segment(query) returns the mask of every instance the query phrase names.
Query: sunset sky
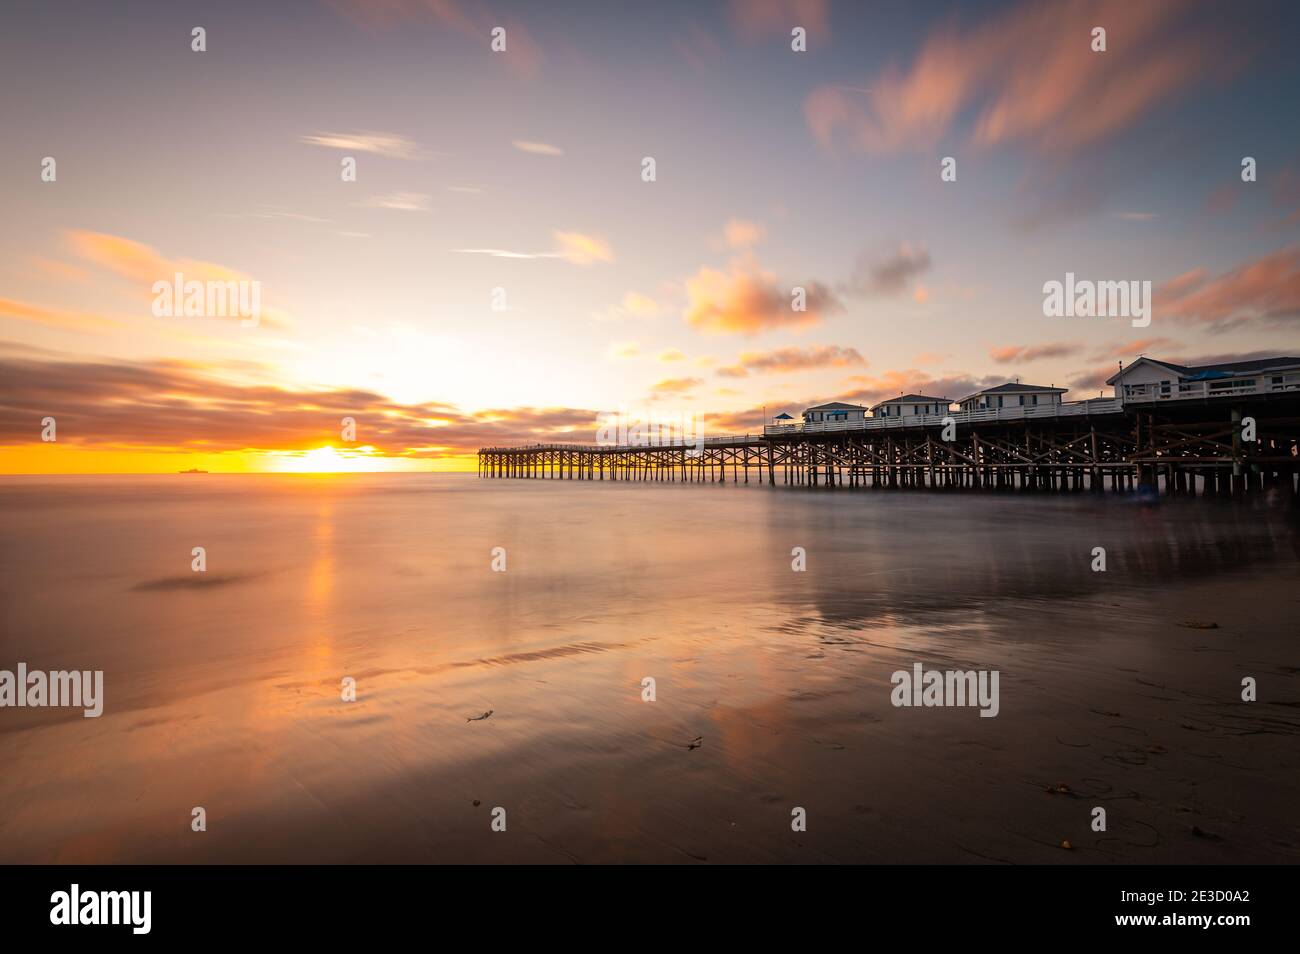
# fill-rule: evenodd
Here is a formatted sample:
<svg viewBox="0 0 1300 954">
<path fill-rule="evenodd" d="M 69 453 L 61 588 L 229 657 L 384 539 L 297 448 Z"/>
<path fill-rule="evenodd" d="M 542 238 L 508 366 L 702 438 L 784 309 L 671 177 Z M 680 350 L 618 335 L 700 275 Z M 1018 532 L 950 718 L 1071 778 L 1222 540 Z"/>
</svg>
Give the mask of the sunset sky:
<svg viewBox="0 0 1300 954">
<path fill-rule="evenodd" d="M 464 0 L 407 0 L 255 3 L 16 2 L 0 13 L 0 209 L 0 473 L 471 468 L 479 445 L 551 439 L 592 441 L 600 412 L 705 415 L 710 434 L 755 431 L 767 416 L 833 399 L 867 404 L 908 390 L 952 398 L 1013 378 L 1071 388 L 1066 400 L 1095 396 L 1118 362 L 1142 353 L 1184 362 L 1300 353 L 1300 63 L 1294 54 L 1300 11 L 1295 3 L 1206 4 L 1161 2 L 931 4 L 822 2 L 473 4 Z M 1044 318 L 1042 285 L 1070 273 L 1096 280 L 1150 280 L 1157 291 L 1151 327 L 1134 329 L 1127 320 Z M 259 281 L 263 312 L 256 328 L 229 317 L 154 317 L 152 284 L 178 273 Z M 791 311 L 790 288 L 808 289 L 808 311 Z M 806 28 L 808 52 L 790 50 L 792 27 Z M 340 442 L 342 417 L 356 418 L 356 443 Z M 1258 182 L 1241 181 L 1242 157 L 1257 160 Z M 944 156 L 957 159 L 957 181 L 939 180 Z M 57 442 L 40 440 L 44 417 L 57 419 Z M 1106 52 L 1090 49 L 1094 26 L 1106 27 Z M 356 182 L 342 181 L 341 160 L 356 158 Z M 206 52 L 191 50 L 193 27 L 206 29 Z M 655 158 L 657 181 L 642 181 L 642 158 Z M 506 52 L 489 47 L 496 26 L 505 27 Z M 43 158 L 56 159 L 57 180 L 42 181 Z"/>
</svg>

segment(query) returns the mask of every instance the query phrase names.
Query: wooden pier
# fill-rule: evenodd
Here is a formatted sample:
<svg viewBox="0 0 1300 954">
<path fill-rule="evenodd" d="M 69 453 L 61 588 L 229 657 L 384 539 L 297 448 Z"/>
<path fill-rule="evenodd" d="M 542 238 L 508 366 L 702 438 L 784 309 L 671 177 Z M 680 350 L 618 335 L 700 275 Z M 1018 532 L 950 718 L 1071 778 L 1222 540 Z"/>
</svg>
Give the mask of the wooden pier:
<svg viewBox="0 0 1300 954">
<path fill-rule="evenodd" d="M 1142 489 L 1172 495 L 1232 496 L 1274 490 L 1295 496 L 1300 465 L 1300 390 L 1182 401 L 1125 403 L 1108 399 L 1039 408 L 932 415 L 837 424 L 766 427 L 763 434 L 706 438 L 700 445 L 612 446 L 555 443 L 480 449 L 479 477 L 701 483 L 762 483 L 802 487 L 889 488 L 1120 492 Z M 1246 440 L 1252 420 L 1255 440 Z"/>
</svg>

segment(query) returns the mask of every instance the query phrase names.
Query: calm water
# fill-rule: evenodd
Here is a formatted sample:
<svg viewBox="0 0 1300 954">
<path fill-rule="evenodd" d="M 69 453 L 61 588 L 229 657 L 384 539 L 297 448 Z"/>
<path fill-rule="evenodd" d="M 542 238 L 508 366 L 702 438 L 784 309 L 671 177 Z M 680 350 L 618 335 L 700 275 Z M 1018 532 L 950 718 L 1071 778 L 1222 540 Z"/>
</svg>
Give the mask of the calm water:
<svg viewBox="0 0 1300 954">
<path fill-rule="evenodd" d="M 106 714 L 96 721 L 69 710 L 0 709 L 0 861 L 484 861 L 1049 860 L 1064 836 L 1092 853 L 1080 860 L 1295 860 L 1295 824 L 1269 799 L 1297 799 L 1294 705 L 1297 542 L 1289 513 L 1266 505 L 1193 501 L 1145 508 L 1119 500 L 534 481 L 415 475 L 324 477 L 181 475 L 162 477 L 0 478 L 0 668 L 103 669 Z M 1002 715 L 983 721 L 973 711 L 892 709 L 888 675 L 913 663 L 1001 670 Z M 1242 671 L 1266 675 L 1279 726 L 1254 734 L 1232 707 Z M 1085 810 L 1042 792 L 1065 778 L 1073 790 L 1115 799 L 1113 837 L 1089 838 Z M 1223 780 L 1223 765 L 1264 774 L 1270 795 Z M 1183 846 L 1184 808 L 1220 836 Z M 791 806 L 808 808 L 809 832 L 790 832 Z M 208 832 L 190 832 L 191 807 L 207 809 Z M 207 573 L 190 571 L 193 546 L 207 548 Z M 1091 572 L 1092 547 L 1107 548 L 1107 573 Z M 357 679 L 357 702 L 340 701 L 342 677 Z M 506 808 L 507 832 L 491 832 L 489 811 Z M 806 548 L 807 572 L 791 572 L 791 549 Z M 493 547 L 506 548 L 507 572 L 491 571 Z M 657 701 L 641 701 L 644 676 L 656 679 Z M 1214 631 L 1179 626 L 1192 618 L 1219 622 Z"/>
</svg>

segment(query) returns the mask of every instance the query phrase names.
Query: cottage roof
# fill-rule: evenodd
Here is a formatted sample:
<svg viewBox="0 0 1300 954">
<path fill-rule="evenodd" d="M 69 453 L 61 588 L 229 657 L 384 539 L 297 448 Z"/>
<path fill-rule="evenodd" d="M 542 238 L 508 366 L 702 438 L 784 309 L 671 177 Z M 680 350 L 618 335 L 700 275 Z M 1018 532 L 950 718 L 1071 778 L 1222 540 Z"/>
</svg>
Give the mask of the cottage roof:
<svg viewBox="0 0 1300 954">
<path fill-rule="evenodd" d="M 899 396 L 883 400 L 876 405 L 877 407 L 885 404 L 900 403 L 950 403 L 950 399 L 943 397 L 935 397 L 912 393 Z"/>
<path fill-rule="evenodd" d="M 841 402 L 832 402 L 808 408 L 807 411 L 824 410 L 868 410 L 864 406 L 848 404 Z"/>
</svg>

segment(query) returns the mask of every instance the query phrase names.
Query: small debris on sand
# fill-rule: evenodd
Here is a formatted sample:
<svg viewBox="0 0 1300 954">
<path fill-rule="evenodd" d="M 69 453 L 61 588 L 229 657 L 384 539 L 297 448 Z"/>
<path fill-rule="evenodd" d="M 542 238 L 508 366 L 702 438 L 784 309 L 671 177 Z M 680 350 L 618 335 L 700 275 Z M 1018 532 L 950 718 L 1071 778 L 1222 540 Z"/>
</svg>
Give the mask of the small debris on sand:
<svg viewBox="0 0 1300 954">
<path fill-rule="evenodd" d="M 1062 840 L 1060 847 L 1063 849 L 1068 850 L 1072 850 L 1072 846 L 1069 840 Z"/>
<path fill-rule="evenodd" d="M 486 720 L 493 714 L 494 710 L 488 710 L 479 716 L 467 718 L 467 722 Z"/>
<path fill-rule="evenodd" d="M 692 750 L 702 746 L 703 738 L 702 736 L 697 736 L 686 746 L 688 750 Z"/>
<path fill-rule="evenodd" d="M 1181 626 L 1187 628 L 1207 630 L 1212 629 L 1218 629 L 1220 625 L 1216 622 L 1210 622 L 1190 620 L 1191 621 L 1183 621 L 1178 624 Z"/>
</svg>

